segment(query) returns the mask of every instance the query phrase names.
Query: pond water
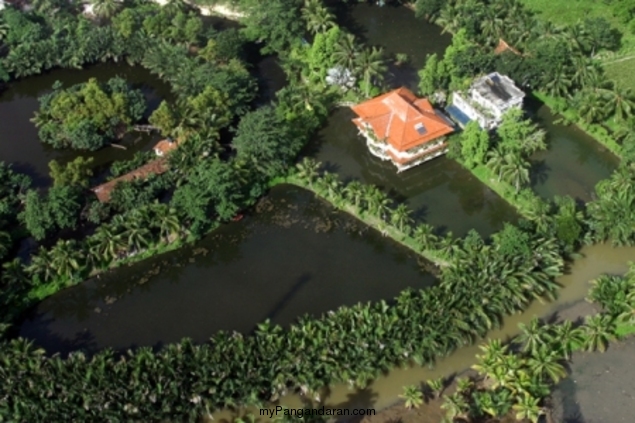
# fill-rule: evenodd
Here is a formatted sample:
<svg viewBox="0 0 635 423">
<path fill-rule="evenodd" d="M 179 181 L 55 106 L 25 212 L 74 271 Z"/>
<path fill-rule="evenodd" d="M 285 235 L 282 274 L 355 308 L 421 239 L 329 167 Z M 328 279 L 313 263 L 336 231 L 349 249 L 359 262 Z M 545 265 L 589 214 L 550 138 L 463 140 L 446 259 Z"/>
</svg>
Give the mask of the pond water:
<svg viewBox="0 0 635 423">
<path fill-rule="evenodd" d="M 405 202 L 413 211 L 413 217 L 416 221 L 429 223 L 441 231 L 448 230 L 459 236 L 465 235 L 472 227 L 485 237 L 502 228 L 504 222 L 515 222 L 518 216 L 514 208 L 502 199 L 468 171 L 454 161 L 445 157 L 437 158 L 409 170 L 399 173 L 391 162 L 378 159 L 369 152 L 365 140 L 358 133 L 357 128 L 351 121 L 355 114 L 348 108 L 341 108 L 332 113 L 327 124 L 314 138 L 306 152 L 324 164 L 327 171 L 337 173 L 344 180 L 358 179 L 363 182 L 379 186 L 390 193 L 391 197 L 400 202 Z"/>
<path fill-rule="evenodd" d="M 55 81 L 61 81 L 65 87 L 84 82 L 93 77 L 102 82 L 119 75 L 130 82 L 133 87 L 142 90 L 147 102 L 146 118 L 159 104 L 163 98 L 168 98 L 170 94 L 169 86 L 141 67 L 131 67 L 125 64 L 106 63 L 88 67 L 82 70 L 57 69 L 37 76 L 30 77 L 11 83 L 7 89 L 0 94 L 0 154 L 0 160 L 12 163 L 15 169 L 32 176 L 37 187 L 50 184 L 48 164 L 53 159 L 63 162 L 71 161 L 79 155 L 93 157 L 96 168 L 117 160 L 130 159 L 136 151 L 150 148 L 158 136 L 141 133 L 128 134 L 123 142 L 127 150 L 111 147 L 106 147 L 94 152 L 79 153 L 72 150 L 57 150 L 41 142 L 38 136 L 38 130 L 31 120 L 39 107 L 38 97 L 50 92 Z"/>
<path fill-rule="evenodd" d="M 407 8 L 393 4 L 382 7 L 368 3 L 360 3 L 353 5 L 348 5 L 338 0 L 330 4 L 335 12 L 339 23 L 357 36 L 365 45 L 382 46 L 391 60 L 390 74 L 386 82 L 391 86 L 396 87 L 404 85 L 414 90 L 417 88 L 418 80 L 417 72 L 424 67 L 427 56 L 434 53 L 441 57 L 446 49 L 451 43 L 451 34 L 441 34 L 442 28 L 438 26 L 416 18 L 414 12 Z M 394 66 L 395 55 L 400 53 L 406 54 L 409 62 L 400 66 Z"/>
<path fill-rule="evenodd" d="M 417 255 L 381 235 L 350 216 L 337 211 L 305 190 L 289 186 L 275 187 L 258 206 L 254 215 L 224 226 L 194 245 L 107 273 L 98 278 L 60 292 L 43 301 L 23 323 L 20 334 L 35 341 L 50 352 L 66 352 L 80 348 L 89 351 L 109 347 L 119 350 L 137 346 L 156 346 L 188 337 L 202 343 L 219 330 L 250 332 L 256 324 L 268 319 L 285 326 L 306 313 L 317 315 L 344 305 L 392 298 L 407 287 L 422 288 L 434 283 L 434 277 L 421 269 L 428 264 L 419 260 Z"/>
<path fill-rule="evenodd" d="M 590 136 L 574 125 L 566 126 L 553 122 L 558 120 L 547 107 L 531 97 L 525 100 L 526 107 L 543 129 L 547 130 L 549 150 L 537 153 L 532 158 L 532 187 L 542 198 L 551 198 L 555 195 L 568 195 L 580 201 L 589 201 L 593 199 L 595 185 L 601 180 L 609 177 L 619 164 L 619 159 Z"/>
</svg>

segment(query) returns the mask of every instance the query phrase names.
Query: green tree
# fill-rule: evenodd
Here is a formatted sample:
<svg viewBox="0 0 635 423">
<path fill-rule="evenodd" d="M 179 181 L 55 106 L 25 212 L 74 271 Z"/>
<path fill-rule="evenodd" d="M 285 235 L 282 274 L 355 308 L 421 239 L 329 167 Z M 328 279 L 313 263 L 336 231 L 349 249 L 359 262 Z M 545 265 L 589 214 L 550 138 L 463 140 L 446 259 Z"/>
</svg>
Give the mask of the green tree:
<svg viewBox="0 0 635 423">
<path fill-rule="evenodd" d="M 75 185 L 85 188 L 89 187 L 89 179 L 93 174 L 92 169 L 93 159 L 92 157 L 86 158 L 80 156 L 65 165 L 62 165 L 55 160 L 49 161 L 50 176 L 53 178 L 54 186 Z"/>
<path fill-rule="evenodd" d="M 430 96 L 437 92 L 448 88 L 449 78 L 446 69 L 446 65 L 444 60 L 439 60 L 437 55 L 434 53 L 426 58 L 425 66 L 418 72 L 419 80 L 418 88 L 421 95 L 426 96 Z"/>
<path fill-rule="evenodd" d="M 487 132 L 481 129 L 477 122 L 471 121 L 466 126 L 461 135 L 461 155 L 465 163 L 468 167 L 472 168 L 480 164 L 484 163 L 487 152 L 489 148 L 489 136 Z"/>
<path fill-rule="evenodd" d="M 524 394 L 518 399 L 516 404 L 514 404 L 512 408 L 516 411 L 516 418 L 520 420 L 526 419 L 531 421 L 533 423 L 537 423 L 540 417 L 544 412 L 539 405 L 539 399 L 533 397 L 528 394 Z"/>
<path fill-rule="evenodd" d="M 304 6 L 302 9 L 302 15 L 306 23 L 307 28 L 311 33 L 315 34 L 326 31 L 335 26 L 335 21 L 334 17 L 324 5 L 321 0 L 305 0 Z"/>
<path fill-rule="evenodd" d="M 356 69 L 357 58 L 360 52 L 360 50 L 354 35 L 346 32 L 343 37 L 341 37 L 333 54 L 333 56 L 337 65 L 352 72 Z"/>
<path fill-rule="evenodd" d="M 248 162 L 267 175 L 273 176 L 281 173 L 289 161 L 294 158 L 300 147 L 299 143 L 292 139 L 287 124 L 278 117 L 274 108 L 269 106 L 265 106 L 247 114 L 240 120 L 232 145 L 236 149 L 238 159 Z"/>
<path fill-rule="evenodd" d="M 615 323 L 611 316 L 603 315 L 596 315 L 594 316 L 589 316 L 585 319 L 584 332 L 584 346 L 587 351 L 599 351 L 604 352 L 606 349 L 610 340 L 614 338 L 615 332 Z"/>
<path fill-rule="evenodd" d="M 299 44 L 304 28 L 303 20 L 301 16 L 301 8 L 302 0 L 272 0 L 265 2 L 258 0 L 243 0 L 246 15 L 250 18 L 245 20 L 245 27 L 243 30 L 248 39 L 265 41 L 262 51 L 263 54 L 285 51 L 289 51 L 291 46 L 295 44 Z"/>
<path fill-rule="evenodd" d="M 409 409 L 414 408 L 419 408 L 423 402 L 423 394 L 417 386 L 414 385 L 404 386 L 404 390 L 403 394 L 399 395 L 405 402 L 405 407 Z"/>
<path fill-rule="evenodd" d="M 92 77 L 87 83 L 75 85 L 66 89 L 62 89 L 59 83 L 54 84 L 53 92 L 40 97 L 40 108 L 32 120 L 39 129 L 39 136 L 44 142 L 52 145 L 56 148 L 72 148 L 84 150 L 95 150 L 103 146 L 106 142 L 119 136 L 130 126 L 141 118 L 145 109 L 145 100 L 141 90 L 130 90 L 122 78 L 113 78 L 103 85 L 99 83 Z"/>
<path fill-rule="evenodd" d="M 82 250 L 78 246 L 77 242 L 73 240 L 59 240 L 50 250 L 51 266 L 57 275 L 68 278 L 72 278 L 81 267 L 81 260 L 83 256 Z"/>
<path fill-rule="evenodd" d="M 20 214 L 20 218 L 31 235 L 37 240 L 43 240 L 54 227 L 54 221 L 48 210 L 46 202 L 42 200 L 36 190 L 28 190 L 25 196 L 24 203 L 24 209 Z"/>
<path fill-rule="evenodd" d="M 381 48 L 372 47 L 372 48 L 363 50 L 357 55 L 355 63 L 355 70 L 360 72 L 362 76 L 365 92 L 367 98 L 370 94 L 373 82 L 378 82 L 383 81 L 385 73 L 387 70 L 386 62 L 383 56 L 383 51 Z"/>
<path fill-rule="evenodd" d="M 94 12 L 96 16 L 104 18 L 110 18 L 116 14 L 121 5 L 120 1 L 114 0 L 91 0 L 91 4 Z"/>
</svg>

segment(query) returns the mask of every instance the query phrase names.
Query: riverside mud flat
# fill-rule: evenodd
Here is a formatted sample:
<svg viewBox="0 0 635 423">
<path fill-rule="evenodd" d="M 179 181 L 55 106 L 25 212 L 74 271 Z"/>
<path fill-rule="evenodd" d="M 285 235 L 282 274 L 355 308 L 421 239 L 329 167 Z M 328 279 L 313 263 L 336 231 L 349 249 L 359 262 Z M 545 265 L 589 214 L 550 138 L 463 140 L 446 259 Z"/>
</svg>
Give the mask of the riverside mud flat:
<svg viewBox="0 0 635 423">
<path fill-rule="evenodd" d="M 570 376 L 559 384 L 553 396 L 554 410 L 554 421 L 566 423 L 632 423 L 635 419 L 635 337 L 631 336 L 625 340 L 611 343 L 608 350 L 604 353 L 590 353 L 582 352 L 574 354 L 570 368 Z"/>
</svg>

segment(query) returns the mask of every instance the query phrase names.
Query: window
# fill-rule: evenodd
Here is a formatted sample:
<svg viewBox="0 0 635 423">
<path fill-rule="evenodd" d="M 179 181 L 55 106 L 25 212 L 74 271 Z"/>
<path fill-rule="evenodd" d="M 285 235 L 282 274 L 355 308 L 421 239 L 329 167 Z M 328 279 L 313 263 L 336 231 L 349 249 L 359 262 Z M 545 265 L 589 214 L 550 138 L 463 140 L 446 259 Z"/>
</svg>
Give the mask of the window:
<svg viewBox="0 0 635 423">
<path fill-rule="evenodd" d="M 425 127 L 422 123 L 417 123 L 415 126 L 415 128 L 419 135 L 424 135 L 427 131 Z"/>
</svg>

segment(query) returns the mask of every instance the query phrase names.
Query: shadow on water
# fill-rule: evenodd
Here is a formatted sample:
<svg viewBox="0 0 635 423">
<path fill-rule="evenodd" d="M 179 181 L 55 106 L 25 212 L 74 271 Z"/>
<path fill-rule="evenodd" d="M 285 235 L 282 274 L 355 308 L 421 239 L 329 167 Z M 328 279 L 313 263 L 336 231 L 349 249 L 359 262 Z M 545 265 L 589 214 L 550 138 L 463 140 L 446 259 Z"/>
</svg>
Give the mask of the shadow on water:
<svg viewBox="0 0 635 423">
<path fill-rule="evenodd" d="M 50 353 L 59 352 L 65 354 L 79 346 L 89 352 L 108 347 L 120 351 L 137 346 L 158 346 L 188 337 L 202 343 L 219 330 L 251 332 L 257 324 L 268 318 L 274 323 L 288 325 L 304 314 L 319 315 L 340 306 L 392 298 L 407 287 L 422 288 L 434 283 L 434 277 L 424 270 L 428 267 L 414 254 L 347 215 L 340 213 L 308 192 L 295 187 L 283 186 L 276 188 L 256 206 L 252 215 L 219 228 L 197 244 L 112 271 L 56 294 L 44 301 L 31 311 L 22 324 L 20 334 L 35 341 Z"/>
</svg>

